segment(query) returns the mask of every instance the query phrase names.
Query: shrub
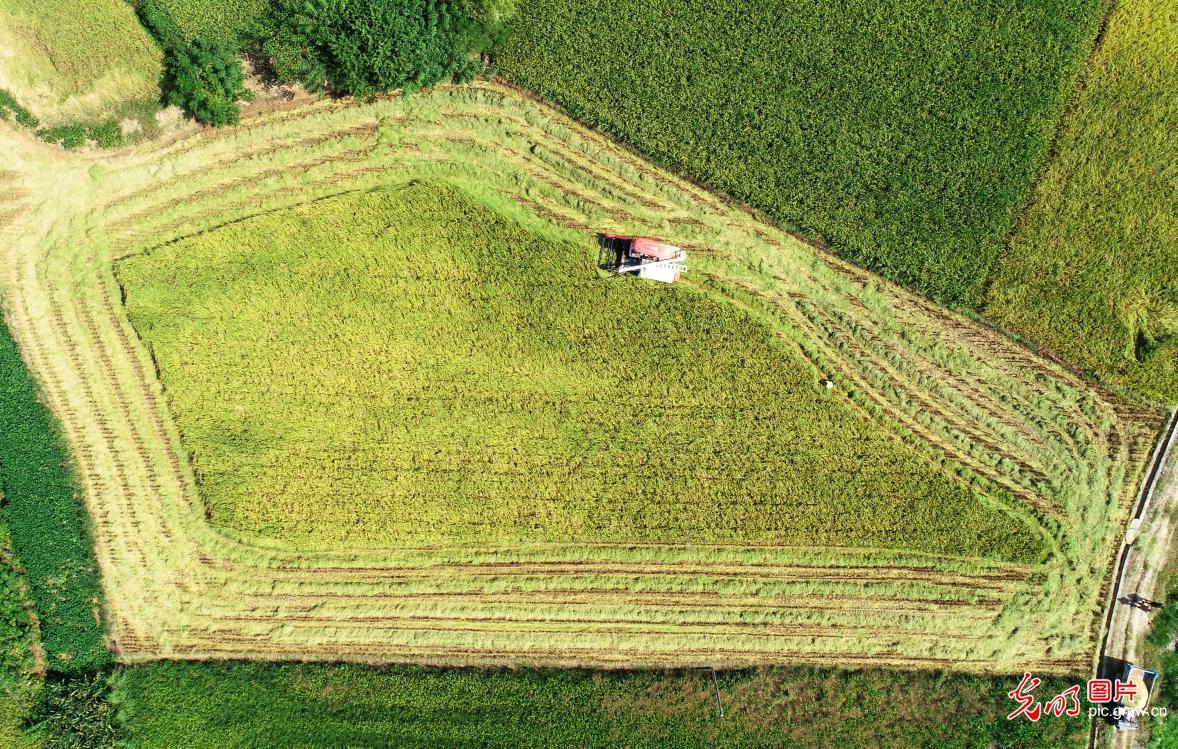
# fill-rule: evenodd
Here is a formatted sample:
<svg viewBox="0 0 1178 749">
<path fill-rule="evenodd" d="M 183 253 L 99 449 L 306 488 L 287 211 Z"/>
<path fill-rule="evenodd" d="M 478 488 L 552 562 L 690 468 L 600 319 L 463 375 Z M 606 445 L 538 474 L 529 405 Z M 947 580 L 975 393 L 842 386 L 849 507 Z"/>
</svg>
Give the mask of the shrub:
<svg viewBox="0 0 1178 749">
<path fill-rule="evenodd" d="M 6 91 L 0 89 L 0 120 L 6 120 L 11 116 L 20 124 L 27 127 L 34 128 L 38 126 L 38 120 L 26 109 L 17 102 L 13 96 Z"/>
<path fill-rule="evenodd" d="M 176 48 L 170 51 L 167 58 L 168 75 L 170 79 L 169 103 L 181 106 L 200 122 L 216 125 L 236 124 L 240 112 L 238 99 L 250 100 L 251 96 L 246 88 L 240 59 L 222 45 L 198 39 L 189 45 Z"/>
<path fill-rule="evenodd" d="M 87 130 L 89 138 L 95 142 L 98 146 L 105 148 L 114 148 L 123 145 L 125 141 L 119 121 L 113 119 L 104 122 L 90 125 Z"/>
<path fill-rule="evenodd" d="M 76 124 L 50 128 L 44 128 L 37 131 L 37 136 L 43 140 L 50 143 L 59 144 L 67 150 L 73 149 L 85 144 L 87 135 L 85 126 Z"/>
<path fill-rule="evenodd" d="M 183 45 L 184 39 L 183 35 L 165 8 L 156 0 L 144 0 L 137 6 L 137 12 L 142 23 L 155 37 L 165 50 L 175 48 Z"/>
<path fill-rule="evenodd" d="M 331 3 L 324 0 L 277 0 L 262 18 L 255 31 L 261 56 L 271 62 L 275 76 L 284 81 L 295 81 L 315 92 L 327 88 L 337 92 L 365 96 L 398 88 L 413 89 L 430 85 L 449 77 L 467 81 L 478 70 L 478 63 L 471 55 L 486 44 L 487 30 L 456 6 L 437 0 L 356 0 L 350 3 Z M 501 1 L 484 5 L 503 5 Z"/>
</svg>

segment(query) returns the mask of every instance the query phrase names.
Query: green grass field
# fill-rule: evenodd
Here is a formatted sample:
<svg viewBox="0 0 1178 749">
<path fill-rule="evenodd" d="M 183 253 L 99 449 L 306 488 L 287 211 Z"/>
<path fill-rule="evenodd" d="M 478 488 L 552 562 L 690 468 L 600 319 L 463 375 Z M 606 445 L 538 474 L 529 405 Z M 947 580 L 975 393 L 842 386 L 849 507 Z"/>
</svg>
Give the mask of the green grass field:
<svg viewBox="0 0 1178 749">
<path fill-rule="evenodd" d="M 1040 538 L 824 392 L 817 373 L 767 325 L 700 289 L 602 277 L 593 267 L 595 250 L 534 235 L 449 190 L 418 186 L 397 191 L 345 196 L 230 225 L 125 261 L 117 268 L 132 322 L 150 346 L 215 522 L 243 534 L 272 536 L 314 547 L 470 543 L 493 537 L 497 543 L 596 541 L 748 542 L 894 548 L 1032 562 L 1044 553 Z"/>
<path fill-rule="evenodd" d="M 718 683 L 726 716 L 719 718 L 709 672 L 476 671 L 472 670 L 380 669 L 342 666 L 222 664 L 158 664 L 125 670 L 118 677 L 115 695 L 128 719 L 127 745 L 139 749 L 251 747 L 471 747 L 525 749 L 600 749 L 779 748 L 869 746 L 881 749 L 1018 747 L 1022 749 L 1077 746 L 1083 741 L 1086 719 L 1007 722 L 1009 679 L 881 671 L 854 672 L 798 668 L 720 673 Z M 1052 679 L 1039 688 L 1047 693 L 1063 684 Z"/>
<path fill-rule="evenodd" d="M 1178 216 L 1175 212 L 1178 146 L 1174 133 L 1178 109 L 1173 93 L 1178 87 L 1178 17 L 1166 0 L 1125 0 L 1117 3 L 1101 46 L 1085 76 L 1057 149 L 1008 253 L 1003 257 L 988 293 L 987 316 L 1105 377 L 1169 403 L 1178 402 Z"/>
<path fill-rule="evenodd" d="M 524 0 L 498 63 L 505 75 L 564 107 L 577 118 L 604 129 L 654 157 L 770 213 L 790 227 L 827 242 L 843 256 L 951 304 L 970 307 L 980 304 L 986 279 L 1028 194 L 1082 57 L 1095 33 L 1100 4 L 1095 0 L 1037 0 L 1021 3 L 838 0 L 835 4 L 771 0 Z"/>
<path fill-rule="evenodd" d="M 8 90 L 47 126 L 133 115 L 155 106 L 160 97 L 159 85 L 162 72 L 162 53 L 146 30 L 141 26 L 131 5 L 121 0 L 0 0 L 0 89 Z"/>
</svg>

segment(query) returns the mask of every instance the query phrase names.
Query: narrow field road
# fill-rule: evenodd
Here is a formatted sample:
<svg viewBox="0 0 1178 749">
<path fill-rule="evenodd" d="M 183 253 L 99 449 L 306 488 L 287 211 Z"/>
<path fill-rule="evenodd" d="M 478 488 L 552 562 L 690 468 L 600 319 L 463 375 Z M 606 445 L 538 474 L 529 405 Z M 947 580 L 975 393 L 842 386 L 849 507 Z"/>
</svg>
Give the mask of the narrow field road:
<svg viewBox="0 0 1178 749">
<path fill-rule="evenodd" d="M 1165 601 L 1165 574 L 1172 546 L 1178 539 L 1178 452 L 1175 444 L 1178 440 L 1178 409 L 1174 409 L 1155 457 L 1157 467 L 1149 472 L 1136 508 L 1140 523 L 1135 520 L 1127 531 L 1119 557 L 1118 574 L 1110 597 L 1111 615 L 1097 666 L 1099 671 L 1120 661 L 1136 662 L 1150 628 L 1151 614 L 1130 604 L 1128 597 L 1133 594 L 1152 601 Z M 1132 730 L 1117 731 L 1101 719 L 1094 719 L 1090 739 L 1090 747 L 1113 747 L 1117 749 L 1144 746 L 1147 732 Z M 1178 601 L 1166 601 L 1167 605 L 1178 605 Z"/>
</svg>

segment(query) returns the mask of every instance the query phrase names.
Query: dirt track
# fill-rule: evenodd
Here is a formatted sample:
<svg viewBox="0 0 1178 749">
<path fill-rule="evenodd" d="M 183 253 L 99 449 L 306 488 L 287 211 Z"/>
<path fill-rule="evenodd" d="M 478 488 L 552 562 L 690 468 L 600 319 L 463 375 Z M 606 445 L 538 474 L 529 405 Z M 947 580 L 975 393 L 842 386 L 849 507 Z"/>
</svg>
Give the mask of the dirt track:
<svg viewBox="0 0 1178 749">
<path fill-rule="evenodd" d="M 1119 585 L 1113 593 L 1111 622 L 1100 660 L 1111 659 L 1134 662 L 1140 657 L 1145 638 L 1148 634 L 1152 617 L 1149 612 L 1129 604 L 1127 597 L 1134 593 L 1148 600 L 1164 601 L 1166 597 L 1166 574 L 1172 545 L 1178 538 L 1178 525 L 1175 521 L 1175 512 L 1178 508 L 1178 451 L 1173 444 L 1178 441 L 1171 430 L 1167 449 L 1159 457 L 1160 466 L 1152 490 L 1153 494 L 1139 528 L 1129 530 L 1126 536 L 1127 554 Z M 1096 747 L 1112 746 L 1121 749 L 1144 745 L 1147 732 L 1115 731 L 1108 725 L 1098 721 L 1093 728 L 1090 745 Z"/>
</svg>

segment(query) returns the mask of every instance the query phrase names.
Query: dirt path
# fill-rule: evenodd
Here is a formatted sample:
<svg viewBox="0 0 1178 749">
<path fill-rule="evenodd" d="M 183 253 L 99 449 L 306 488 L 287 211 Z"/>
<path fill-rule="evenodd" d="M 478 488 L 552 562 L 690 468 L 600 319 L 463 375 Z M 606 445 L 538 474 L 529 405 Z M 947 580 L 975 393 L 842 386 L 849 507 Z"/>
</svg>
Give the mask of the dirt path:
<svg viewBox="0 0 1178 749">
<path fill-rule="evenodd" d="M 1146 491 L 1152 492 L 1152 497 L 1143 498 L 1148 504 L 1139 527 L 1130 529 L 1126 534 L 1124 551 L 1126 555 L 1122 571 L 1110 600 L 1112 608 L 1110 624 L 1099 661 L 1104 664 L 1109 659 L 1136 662 L 1150 628 L 1151 614 L 1128 603 L 1127 597 L 1134 593 L 1148 600 L 1165 600 L 1166 572 L 1173 542 L 1178 541 L 1178 521 L 1174 518 L 1178 510 L 1178 449 L 1172 415 L 1170 431 L 1158 457 L 1159 468 L 1153 483 Z M 1089 746 L 1123 749 L 1144 745 L 1145 732 L 1112 730 L 1110 726 L 1100 721 L 1095 721 Z"/>
</svg>

